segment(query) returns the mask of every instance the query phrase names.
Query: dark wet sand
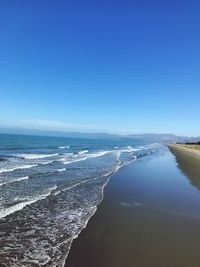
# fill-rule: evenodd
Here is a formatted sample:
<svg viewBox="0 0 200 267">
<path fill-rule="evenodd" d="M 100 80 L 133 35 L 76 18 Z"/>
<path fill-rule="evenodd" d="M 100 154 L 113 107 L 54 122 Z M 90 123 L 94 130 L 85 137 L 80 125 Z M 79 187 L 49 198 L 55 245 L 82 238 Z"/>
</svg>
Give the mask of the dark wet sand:
<svg viewBox="0 0 200 267">
<path fill-rule="evenodd" d="M 122 168 L 118 173 L 113 176 L 105 189 L 105 195 L 94 216 L 92 217 L 87 226 L 73 243 L 65 267 L 200 267 L 200 196 L 198 187 L 192 186 L 191 182 L 178 168 L 175 158 L 169 150 L 165 148 L 161 152 L 138 160 L 134 163 Z"/>
</svg>

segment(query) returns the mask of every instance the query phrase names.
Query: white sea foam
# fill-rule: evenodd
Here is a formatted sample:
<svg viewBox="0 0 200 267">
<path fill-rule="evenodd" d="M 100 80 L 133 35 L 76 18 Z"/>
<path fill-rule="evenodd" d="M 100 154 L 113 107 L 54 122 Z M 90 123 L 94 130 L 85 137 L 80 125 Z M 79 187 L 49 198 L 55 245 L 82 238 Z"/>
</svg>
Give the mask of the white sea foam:
<svg viewBox="0 0 200 267">
<path fill-rule="evenodd" d="M 66 145 L 68 146 L 58 146 L 59 149 L 71 148 L 69 147 L 71 146 Z"/>
<path fill-rule="evenodd" d="M 88 202 L 86 208 L 84 205 L 74 209 L 73 205 L 67 209 L 65 205 L 63 209 L 61 208 L 57 214 L 50 213 L 50 218 L 55 225 L 47 223 L 47 228 L 45 224 L 43 230 L 40 223 L 38 225 L 40 230 L 49 238 L 51 242 L 45 240 L 41 240 L 31 237 L 32 244 L 28 247 L 27 251 L 23 259 L 16 262 L 15 267 L 23 266 L 24 262 L 31 264 L 40 266 L 48 264 L 50 266 L 58 265 L 59 266 L 64 266 L 64 261 L 67 256 L 68 255 L 72 240 L 77 237 L 83 228 L 85 228 L 89 220 L 94 214 L 97 208 L 97 205 L 103 200 L 104 188 L 109 181 L 109 177 L 118 171 L 125 164 L 120 161 L 120 154 L 123 152 L 119 149 L 116 150 L 100 151 L 93 153 L 85 153 L 73 155 L 61 155 L 65 158 L 60 158 L 57 160 L 69 163 L 85 160 L 89 158 L 93 158 L 100 157 L 108 153 L 111 153 L 111 160 L 115 155 L 114 160 L 115 164 L 110 166 L 112 169 L 107 170 L 107 164 L 103 174 L 95 177 L 88 178 L 86 177 L 82 180 L 70 186 L 69 185 L 64 188 L 51 188 L 51 192 L 44 192 L 40 197 L 30 198 L 16 198 L 16 203 L 4 211 L 3 217 L 4 217 L 18 210 L 22 209 L 26 206 L 45 198 L 51 193 L 53 199 L 56 194 L 58 199 L 62 200 L 63 196 L 65 196 L 63 191 L 69 190 L 65 195 L 69 195 L 69 201 L 81 191 L 82 187 L 76 191 L 77 190 L 72 190 L 72 195 L 70 189 L 93 180 L 98 179 L 105 176 L 105 179 L 101 180 L 97 183 L 97 188 L 100 187 L 96 192 L 94 189 L 94 194 L 85 194 L 87 201 L 90 201 L 90 195 L 98 194 L 98 198 L 91 199 L 92 203 Z M 64 221 L 64 225 L 60 227 L 65 233 L 69 232 L 71 237 L 67 236 L 68 239 L 62 239 L 64 235 L 62 231 L 57 231 L 57 225 L 61 226 Z M 48 221 L 48 213 L 41 216 L 41 222 Z M 52 248 L 52 242 L 56 242 L 53 248 L 57 253 L 49 254 Z M 66 254 L 63 256 L 62 244 L 66 244 Z M 13 236 L 10 236 L 10 243 L 12 244 L 13 240 Z M 64 167 L 63 169 L 58 169 L 55 171 L 65 171 Z M 133 160 L 135 160 L 135 158 L 129 150 Z M 92 182 L 93 188 L 95 188 L 95 183 Z M 33 231 L 33 235 L 35 232 L 35 225 Z M 63 195 L 58 196 L 62 191 Z M 25 232 L 22 236 L 27 236 Z M 24 242 L 23 247 L 27 246 Z M 29 236 L 24 239 L 28 240 Z M 6 255 L 10 255 L 8 251 Z M 12 220 L 10 216 L 9 220 Z M 61 237 L 56 240 L 59 236 Z M 49 263 L 54 262 L 54 264 Z"/>
<path fill-rule="evenodd" d="M 16 156 L 20 158 L 29 159 L 40 159 L 49 157 L 53 157 L 58 155 L 58 153 L 54 153 L 56 154 L 14 154 L 14 156 Z"/>
<path fill-rule="evenodd" d="M 151 147 L 147 146 L 141 146 L 137 147 L 127 146 L 126 148 L 122 149 L 121 148 L 121 152 L 133 152 L 140 151 L 145 149 L 149 149 Z"/>
<path fill-rule="evenodd" d="M 118 171 L 122 166 L 118 165 L 116 165 L 114 170 L 110 171 L 109 172 L 99 176 L 93 177 L 95 178 L 87 179 L 83 180 L 73 185 L 67 187 L 54 193 L 54 195 L 58 195 L 58 194 L 67 190 L 69 190 L 74 188 L 80 185 L 88 182 L 89 181 L 94 180 L 104 177 L 108 176 L 106 177 L 108 177 L 112 175 Z M 102 192 L 103 194 L 103 190 L 105 186 L 108 182 L 108 181 L 103 185 Z"/>
<path fill-rule="evenodd" d="M 105 155 L 106 154 L 110 152 L 111 151 L 99 151 L 99 152 L 88 154 L 82 154 L 84 153 L 80 154 L 76 155 L 77 154 L 70 156 L 72 157 L 63 158 L 58 161 L 63 161 L 63 164 L 69 164 L 81 161 L 83 161 L 90 158 L 100 157 Z"/>
<path fill-rule="evenodd" d="M 22 177 L 19 177 L 9 181 L 3 182 L 1 183 L 0 181 L 0 186 L 7 184 L 8 184 L 21 181 L 23 180 L 27 180 L 29 177 L 30 176 L 26 176 Z"/>
<path fill-rule="evenodd" d="M 51 194 L 51 192 L 55 190 L 58 187 L 56 186 L 49 188 L 47 193 L 41 194 L 40 196 L 33 198 L 15 198 L 15 202 L 20 201 L 20 203 L 17 203 L 17 204 L 7 208 L 0 210 L 0 219 L 5 217 L 17 211 L 22 209 L 26 206 L 34 203 L 40 200 L 44 199 Z"/>
<path fill-rule="evenodd" d="M 39 165 L 35 164 L 33 165 L 29 165 L 17 166 L 12 168 L 4 169 L 0 169 L 0 173 L 3 173 L 10 172 L 22 169 L 26 169 L 38 166 Z"/>
<path fill-rule="evenodd" d="M 88 153 L 88 150 L 82 150 L 84 151 L 79 151 L 78 154 L 80 155 Z"/>
<path fill-rule="evenodd" d="M 112 151 L 101 151 L 94 153 L 90 154 L 89 158 L 90 157 L 92 158 L 99 157 L 100 157 L 105 155 L 110 152 Z"/>
<path fill-rule="evenodd" d="M 79 231 L 77 234 L 72 237 L 72 240 L 76 239 L 82 230 L 87 227 L 88 222 L 95 213 L 97 209 L 97 207 L 102 201 L 104 197 L 104 189 L 107 184 L 108 184 L 110 177 L 116 173 L 122 166 L 121 164 L 117 165 L 116 165 L 114 169 L 106 174 L 99 176 L 101 177 L 96 177 L 92 179 L 98 179 L 98 178 L 107 176 L 108 178 L 106 182 L 103 185 L 101 189 L 101 198 L 99 202 L 94 206 L 93 205 L 90 209 L 90 215 L 86 221 L 85 222 L 83 226 Z M 80 183 L 73 186 L 72 188 L 79 185 L 79 184 L 88 182 L 88 180 L 85 180 Z M 66 259 L 69 253 L 71 246 L 70 246 L 68 251 L 66 255 L 65 256 L 65 260 Z M 65 263 L 65 261 L 64 259 L 62 267 L 63 266 L 64 267 Z M 69 188 L 65 189 L 67 190 L 71 188 Z M 72 242 L 71 243 L 72 245 Z"/>
<path fill-rule="evenodd" d="M 52 163 L 56 161 L 54 160 L 49 160 L 51 161 L 46 161 L 38 163 L 41 165 L 47 165 Z"/>
<path fill-rule="evenodd" d="M 135 148 L 131 146 L 127 146 L 127 148 L 123 151 L 132 152 L 139 151 L 145 148 L 141 147 L 137 147 Z"/>
<path fill-rule="evenodd" d="M 60 172 L 66 171 L 66 168 L 61 168 L 63 169 L 58 169 L 55 171 Z"/>
<path fill-rule="evenodd" d="M 128 147 L 127 145 L 127 149 L 131 151 L 133 151 L 133 147 L 129 145 Z"/>
<path fill-rule="evenodd" d="M 70 159 L 72 160 L 67 159 L 63 159 L 62 158 L 63 164 L 69 164 L 77 162 L 86 160 L 88 157 L 81 157 L 83 158 Z"/>
</svg>

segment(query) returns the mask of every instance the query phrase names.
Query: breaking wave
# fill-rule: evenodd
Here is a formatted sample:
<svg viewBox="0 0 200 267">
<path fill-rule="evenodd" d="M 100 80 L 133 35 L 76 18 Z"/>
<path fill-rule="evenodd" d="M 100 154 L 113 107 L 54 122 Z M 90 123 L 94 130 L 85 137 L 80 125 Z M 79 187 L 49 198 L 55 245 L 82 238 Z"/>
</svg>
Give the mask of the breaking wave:
<svg viewBox="0 0 200 267">
<path fill-rule="evenodd" d="M 69 252 L 72 242 L 86 225 L 88 221 L 95 212 L 98 204 L 103 200 L 103 191 L 111 176 L 118 171 L 121 167 L 134 161 L 139 157 L 147 154 L 151 151 L 155 150 L 156 145 L 143 145 L 139 146 L 129 145 L 124 146 L 119 144 L 115 145 L 102 147 L 102 144 L 94 143 L 93 147 L 90 143 L 86 144 L 74 145 L 75 141 L 72 139 L 72 145 L 68 146 L 53 145 L 49 143 L 48 150 L 46 142 L 44 147 L 38 152 L 24 148 L 13 155 L 13 151 L 9 148 L 7 151 L 8 160 L 0 162 L 0 225 L 1 233 L 0 237 L 1 249 L 0 254 L 1 264 L 10 267 L 58 266 L 62 266 Z M 58 149 L 63 149 L 68 148 L 67 153 L 53 153 L 52 146 Z"/>
</svg>

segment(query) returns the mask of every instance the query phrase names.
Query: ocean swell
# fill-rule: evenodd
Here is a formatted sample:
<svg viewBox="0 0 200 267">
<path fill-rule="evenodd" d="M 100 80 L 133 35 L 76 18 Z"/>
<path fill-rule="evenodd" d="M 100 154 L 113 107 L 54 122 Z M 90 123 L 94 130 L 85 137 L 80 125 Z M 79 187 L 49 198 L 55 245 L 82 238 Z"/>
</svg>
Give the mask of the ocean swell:
<svg viewBox="0 0 200 267">
<path fill-rule="evenodd" d="M 127 146 L 123 147 L 111 146 L 115 149 L 106 149 L 92 150 L 82 147 L 74 151 L 72 150 L 64 154 L 54 153 L 39 154 L 34 153 L 26 154 L 26 158 L 22 157 L 23 153 L 19 153 L 19 161 L 13 163 L 18 165 L 11 168 L 12 164 L 12 159 L 9 167 L 0 169 L 0 194 L 2 198 L 0 206 L 0 237 L 1 249 L 0 254 L 1 264 L 8 267 L 22 267 L 47 266 L 45 267 L 63 266 L 65 260 L 69 252 L 72 242 L 86 225 L 88 221 L 95 212 L 98 204 L 103 200 L 103 191 L 111 176 L 115 173 L 123 166 L 134 161 L 141 155 L 145 155 L 156 147 L 150 147 L 144 152 L 144 148 L 140 147 Z"/>
</svg>

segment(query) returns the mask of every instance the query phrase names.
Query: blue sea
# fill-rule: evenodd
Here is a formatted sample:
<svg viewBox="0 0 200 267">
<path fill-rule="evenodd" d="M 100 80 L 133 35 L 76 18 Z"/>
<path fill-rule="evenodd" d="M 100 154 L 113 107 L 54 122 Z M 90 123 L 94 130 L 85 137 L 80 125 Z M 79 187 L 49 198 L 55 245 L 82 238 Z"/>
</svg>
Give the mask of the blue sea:
<svg viewBox="0 0 200 267">
<path fill-rule="evenodd" d="M 135 161 L 139 158 L 154 152 L 158 149 L 159 144 L 137 140 L 122 138 L 114 140 L 105 140 L 32 136 L 0 134 L 0 248 L 0 258 L 1 266 L 31 267 L 36 266 L 63 266 L 73 240 L 86 226 L 88 221 L 95 212 L 98 204 L 103 200 L 103 190 L 109 179 L 120 168 L 127 164 Z"/>
</svg>

